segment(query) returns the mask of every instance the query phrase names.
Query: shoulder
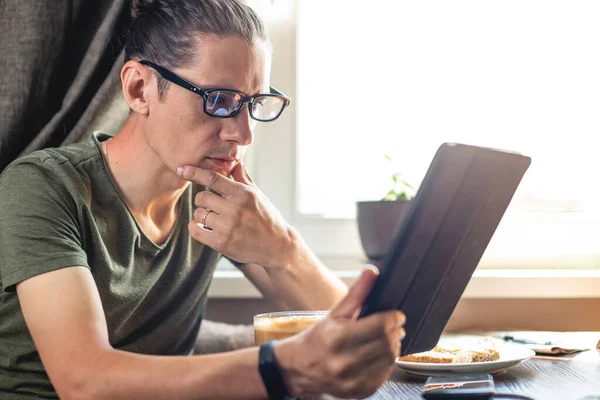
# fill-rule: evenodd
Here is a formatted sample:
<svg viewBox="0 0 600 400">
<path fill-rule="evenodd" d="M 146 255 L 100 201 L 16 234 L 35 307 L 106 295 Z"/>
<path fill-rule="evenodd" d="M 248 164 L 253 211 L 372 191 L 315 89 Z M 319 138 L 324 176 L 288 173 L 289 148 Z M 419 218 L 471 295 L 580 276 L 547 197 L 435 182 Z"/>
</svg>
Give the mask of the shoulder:
<svg viewBox="0 0 600 400">
<path fill-rule="evenodd" d="M 0 203 L 6 204 L 7 202 L 18 207 L 28 205 L 36 201 L 62 203 L 68 201 L 71 205 L 75 205 L 72 199 L 83 199 L 89 189 L 89 179 L 86 175 L 89 168 L 81 168 L 80 165 L 94 155 L 83 146 L 71 146 L 66 148 L 40 150 L 17 159 L 4 169 L 0 175 Z"/>
<path fill-rule="evenodd" d="M 89 142 L 70 145 L 59 148 L 50 148 L 36 151 L 21 157 L 9 164 L 0 175 L 0 187 L 5 187 L 6 185 L 18 187 L 24 185 L 31 188 L 32 183 L 45 185 L 80 180 L 83 169 L 81 165 L 91 161 L 97 161 L 101 158 L 93 142 Z"/>
<path fill-rule="evenodd" d="M 59 165 L 49 151 L 45 150 L 40 150 L 19 158 L 8 165 L 0 175 L 0 187 L 5 191 L 4 189 L 11 189 L 13 190 L 21 188 L 33 187 L 37 184 L 45 185 L 54 174 L 57 165 Z"/>
</svg>

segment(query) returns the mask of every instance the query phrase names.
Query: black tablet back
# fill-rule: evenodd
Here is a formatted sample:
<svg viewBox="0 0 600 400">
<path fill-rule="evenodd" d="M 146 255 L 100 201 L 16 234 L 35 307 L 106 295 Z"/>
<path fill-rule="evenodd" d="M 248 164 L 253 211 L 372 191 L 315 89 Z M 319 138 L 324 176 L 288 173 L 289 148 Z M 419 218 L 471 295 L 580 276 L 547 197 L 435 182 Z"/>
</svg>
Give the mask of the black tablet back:
<svg viewBox="0 0 600 400">
<path fill-rule="evenodd" d="M 416 195 L 397 229 L 380 267 L 380 275 L 361 312 L 361 317 L 375 312 L 396 309 L 405 313 L 407 320 L 405 325 L 406 335 L 402 345 L 402 355 L 430 350 L 438 343 L 440 336 L 468 283 L 531 161 L 529 157 L 516 153 L 462 144 L 445 143 L 440 146 Z"/>
</svg>

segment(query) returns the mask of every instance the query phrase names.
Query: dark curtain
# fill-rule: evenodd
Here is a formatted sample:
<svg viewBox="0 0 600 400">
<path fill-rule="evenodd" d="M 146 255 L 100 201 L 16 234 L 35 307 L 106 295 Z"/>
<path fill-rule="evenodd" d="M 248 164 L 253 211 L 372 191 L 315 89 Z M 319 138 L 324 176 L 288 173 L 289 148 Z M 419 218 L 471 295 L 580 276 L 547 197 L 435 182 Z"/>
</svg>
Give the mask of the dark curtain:
<svg viewBox="0 0 600 400">
<path fill-rule="evenodd" d="M 87 139 L 94 129 L 117 131 L 124 122 L 129 110 L 121 96 L 119 75 L 123 60 L 124 31 L 129 21 L 129 10 L 130 0 L 0 0 L 0 172 L 16 158 L 42 148 L 60 146 Z"/>
</svg>

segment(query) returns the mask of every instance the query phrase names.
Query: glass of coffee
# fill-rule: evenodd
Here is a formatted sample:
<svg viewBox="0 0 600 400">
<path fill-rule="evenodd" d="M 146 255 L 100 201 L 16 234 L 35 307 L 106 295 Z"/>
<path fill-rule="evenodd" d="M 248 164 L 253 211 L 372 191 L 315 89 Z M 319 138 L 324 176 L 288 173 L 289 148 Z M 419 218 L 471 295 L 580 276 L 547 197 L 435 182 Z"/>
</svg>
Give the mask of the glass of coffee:
<svg viewBox="0 0 600 400">
<path fill-rule="evenodd" d="M 270 341 L 283 339 L 294 335 L 310 327 L 327 315 L 330 311 L 285 311 L 283 312 L 275 312 L 256 315 L 253 322 L 254 330 L 255 344 L 258 346 Z"/>
</svg>

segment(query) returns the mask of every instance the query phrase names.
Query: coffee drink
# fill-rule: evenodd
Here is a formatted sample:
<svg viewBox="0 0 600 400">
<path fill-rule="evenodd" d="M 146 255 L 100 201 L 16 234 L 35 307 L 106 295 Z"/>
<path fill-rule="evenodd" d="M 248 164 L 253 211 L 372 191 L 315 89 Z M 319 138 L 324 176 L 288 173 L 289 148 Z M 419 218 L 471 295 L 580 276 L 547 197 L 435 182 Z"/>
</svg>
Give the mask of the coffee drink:
<svg viewBox="0 0 600 400">
<path fill-rule="evenodd" d="M 309 328 L 328 314 L 328 311 L 290 311 L 288 312 L 280 312 L 256 315 L 254 318 L 254 328 L 255 344 L 258 345 L 274 340 L 280 340 L 294 335 Z"/>
</svg>

